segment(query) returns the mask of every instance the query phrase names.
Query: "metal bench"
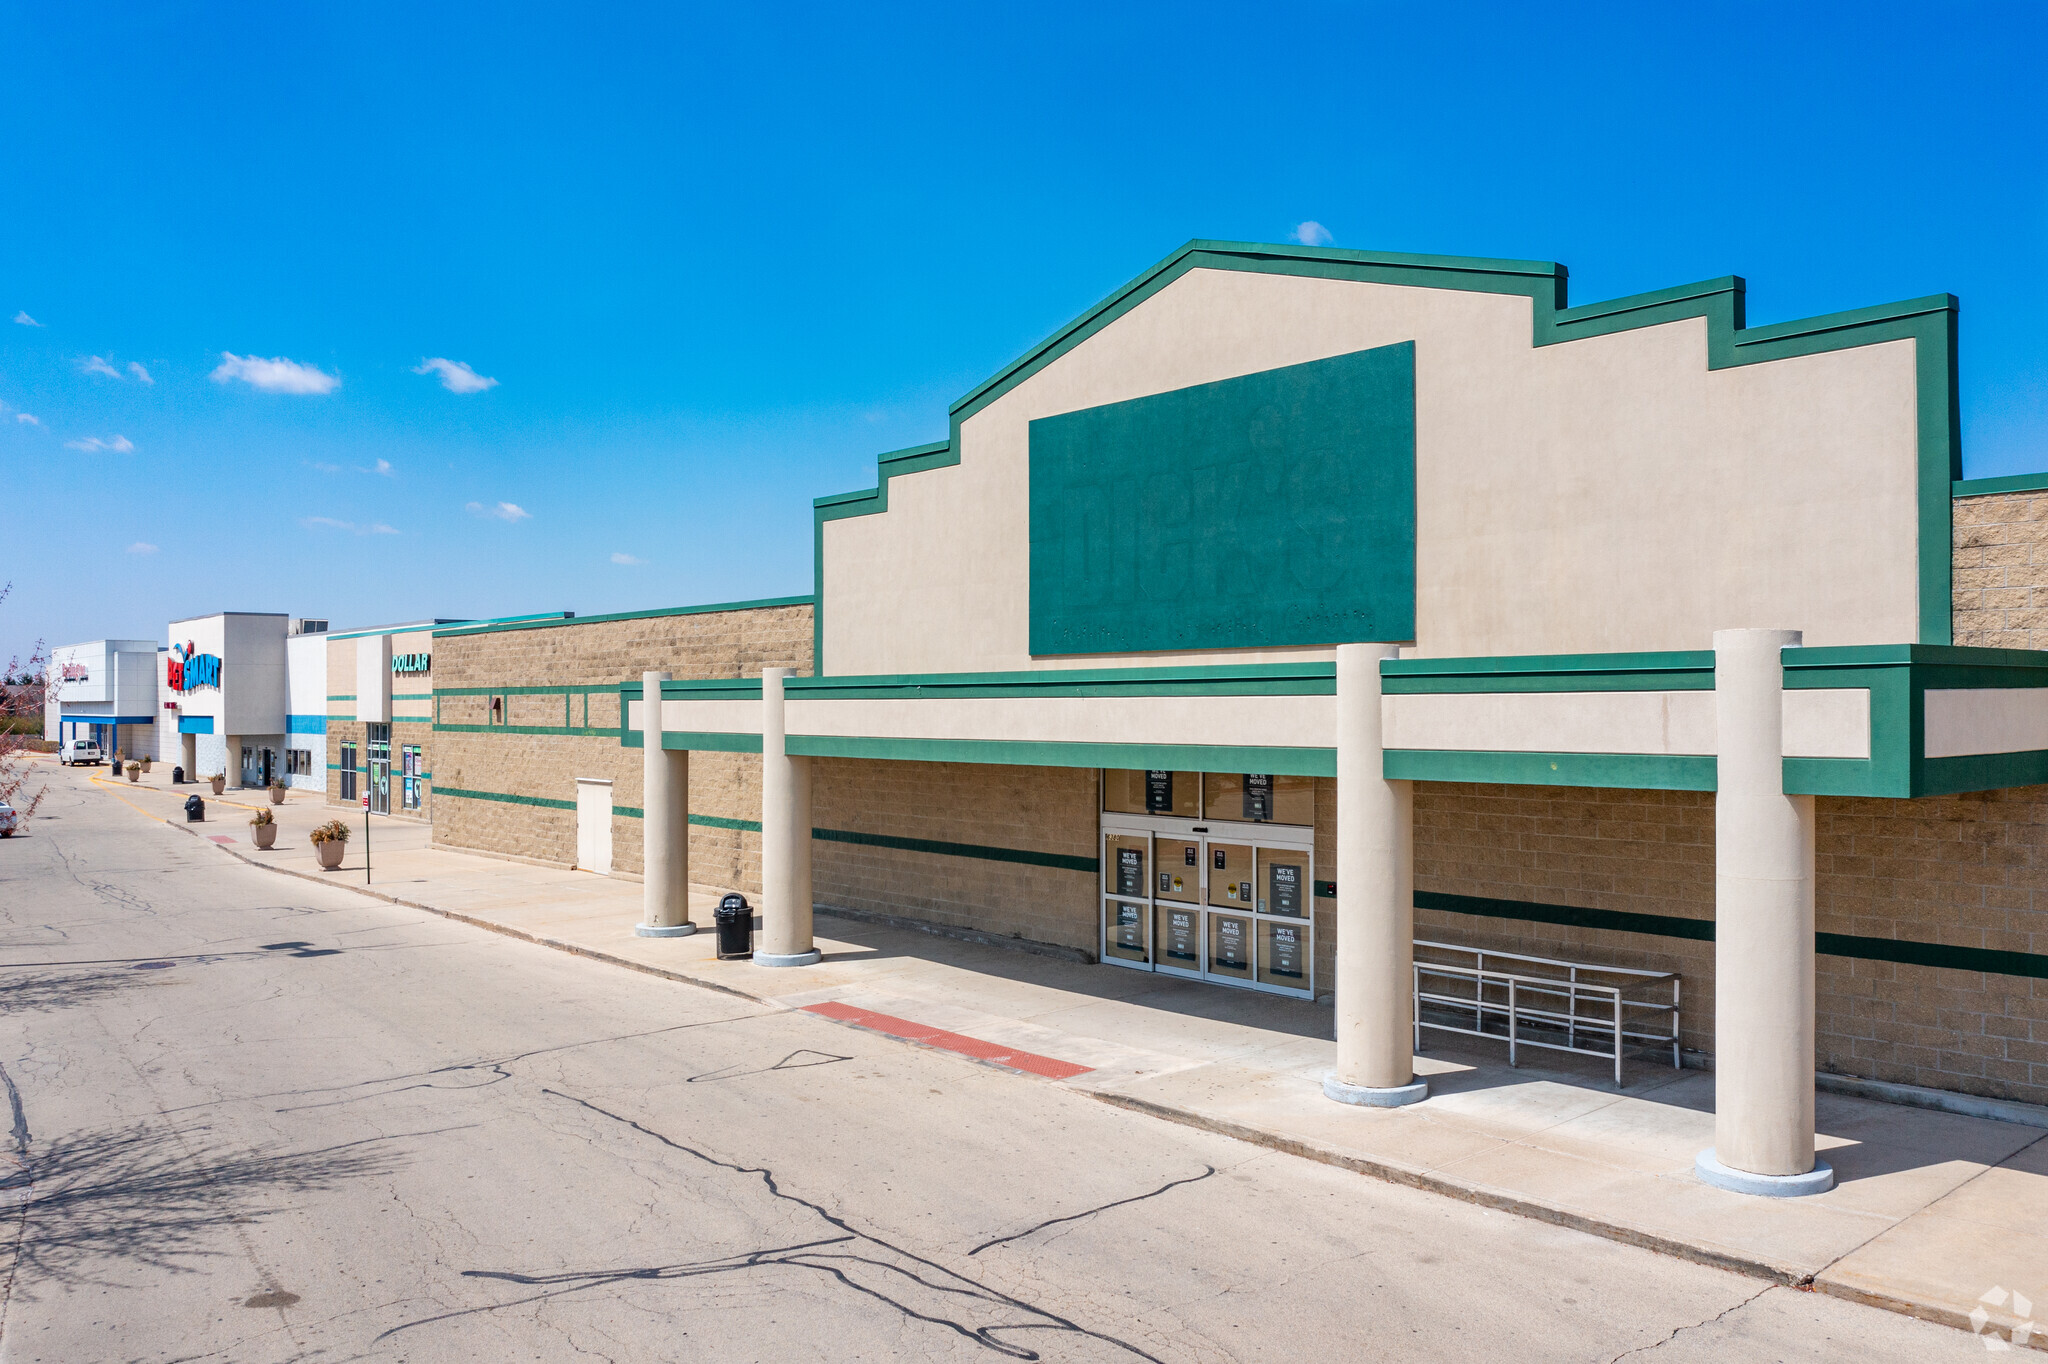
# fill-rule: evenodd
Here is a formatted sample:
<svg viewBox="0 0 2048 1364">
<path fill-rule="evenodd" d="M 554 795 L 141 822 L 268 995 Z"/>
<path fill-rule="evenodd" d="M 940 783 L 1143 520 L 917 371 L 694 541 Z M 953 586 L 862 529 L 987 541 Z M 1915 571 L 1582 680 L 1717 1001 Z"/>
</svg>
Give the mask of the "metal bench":
<svg viewBox="0 0 2048 1364">
<path fill-rule="evenodd" d="M 1625 969 L 1416 940 L 1413 984 L 1414 1047 L 1420 1054 L 1424 1028 L 1507 1041 L 1510 1066 L 1518 1065 L 1518 1048 L 1528 1046 L 1613 1059 L 1616 1087 L 1623 1086 L 1623 1055 L 1626 1047 L 1669 1048 L 1672 1068 L 1679 1068 L 1681 980 L 1677 973 Z M 1430 1005 L 1437 1018 L 1425 1019 L 1424 1008 Z"/>
</svg>

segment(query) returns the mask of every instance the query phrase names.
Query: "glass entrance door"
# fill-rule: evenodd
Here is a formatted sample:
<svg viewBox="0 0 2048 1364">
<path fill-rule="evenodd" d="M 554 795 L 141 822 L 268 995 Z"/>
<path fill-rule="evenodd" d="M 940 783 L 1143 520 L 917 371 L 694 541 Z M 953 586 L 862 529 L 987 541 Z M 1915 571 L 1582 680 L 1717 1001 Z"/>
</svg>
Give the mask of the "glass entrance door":
<svg viewBox="0 0 2048 1364">
<path fill-rule="evenodd" d="M 1101 815 L 1103 883 L 1101 959 L 1107 963 L 1277 993 L 1313 998 L 1313 828 L 1181 818 L 1170 815 L 1105 812 Z"/>
<path fill-rule="evenodd" d="M 390 810 L 391 760 L 389 724 L 369 724 L 367 742 L 368 752 L 370 809 L 373 813 L 388 814 Z"/>
</svg>

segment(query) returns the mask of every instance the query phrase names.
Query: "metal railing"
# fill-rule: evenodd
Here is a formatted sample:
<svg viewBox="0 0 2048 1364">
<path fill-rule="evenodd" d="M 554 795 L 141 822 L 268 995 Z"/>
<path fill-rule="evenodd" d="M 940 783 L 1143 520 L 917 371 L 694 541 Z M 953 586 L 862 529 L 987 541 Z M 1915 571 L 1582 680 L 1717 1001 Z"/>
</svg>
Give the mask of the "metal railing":
<svg viewBox="0 0 2048 1364">
<path fill-rule="evenodd" d="M 1416 940 L 1413 947 L 1433 955 L 1454 954 L 1459 960 L 1415 960 L 1413 983 L 1414 1047 L 1421 1053 L 1423 1028 L 1507 1041 L 1510 1066 L 1518 1065 L 1518 1047 L 1528 1046 L 1613 1059 L 1616 1087 L 1623 1086 L 1623 1057 L 1627 1046 L 1669 1048 L 1673 1069 L 1680 1066 L 1681 979 L 1677 973 L 1618 968 Z M 1424 1005 L 1457 1018 L 1455 1023 L 1424 1018 Z"/>
</svg>

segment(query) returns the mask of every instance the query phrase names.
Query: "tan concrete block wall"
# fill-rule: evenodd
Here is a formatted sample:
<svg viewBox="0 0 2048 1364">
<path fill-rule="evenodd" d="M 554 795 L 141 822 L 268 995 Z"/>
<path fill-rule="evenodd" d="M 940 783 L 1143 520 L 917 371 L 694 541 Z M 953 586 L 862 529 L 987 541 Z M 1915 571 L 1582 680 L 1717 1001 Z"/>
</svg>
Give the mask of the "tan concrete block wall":
<svg viewBox="0 0 2048 1364">
<path fill-rule="evenodd" d="M 1417 786 L 1416 874 L 1422 890 L 1700 919 L 1713 918 L 1713 802 L 1705 793 L 1424 784 Z M 1822 932 L 2048 954 L 2048 897 L 2036 905 L 2035 889 L 2048 887 L 2040 851 L 2048 842 L 2048 787 L 1902 801 L 1822 798 L 1817 801 L 1817 929 Z M 1821 955 L 1817 960 L 1817 1067 L 1831 1072 L 2040 1103 L 2048 1101 L 2048 981 Z M 1685 1045 L 1712 1052 L 1713 943 L 1426 911 L 1417 911 L 1417 936 L 1508 951 L 1683 973 L 1685 989 Z"/>
<path fill-rule="evenodd" d="M 1495 785 L 1418 783 L 1415 792 L 1415 875 L 1417 890 L 1711 921 L 1714 901 L 1713 809 L 1711 796 L 1690 792 L 1595 790 Z M 1682 973 L 1682 1034 L 1686 1047 L 1712 1051 L 1713 943 L 1420 910 L 1415 913 L 1417 938 L 1622 967 Z"/>
<path fill-rule="evenodd" d="M 755 677 L 767 666 L 811 671 L 812 609 L 805 605 L 556 626 L 435 639 L 434 674 L 439 687 L 616 686 L 654 668 L 681 679 Z M 436 786 L 565 802 L 569 809 L 444 796 L 434 804 L 435 843 L 572 865 L 576 846 L 576 778 L 612 779 L 614 808 L 642 807 L 642 750 L 622 747 L 616 736 L 434 731 Z M 690 757 L 690 804 L 693 815 L 759 823 L 759 755 L 699 752 Z M 704 884 L 760 892 L 759 832 L 692 825 L 691 880 Z M 562 694 L 512 694 L 507 697 L 506 726 L 559 726 L 563 723 Z M 637 875 L 643 867 L 642 819 L 615 814 L 612 831 L 614 870 Z M 479 695 L 440 698 L 442 724 L 487 724 L 488 698 Z M 615 729 L 619 722 L 616 691 L 602 691 L 589 697 L 589 726 Z M 572 702 L 571 722 L 582 725 L 583 701 Z"/>
<path fill-rule="evenodd" d="M 395 818 L 428 820 L 434 816 L 433 792 L 436 778 L 433 760 L 436 747 L 431 724 L 398 719 L 391 726 L 391 789 L 389 814 Z M 325 800 L 329 806 L 347 805 L 358 810 L 370 778 L 366 769 L 357 772 L 355 794 L 344 802 L 339 778 L 340 748 L 345 743 L 354 743 L 357 769 L 368 768 L 368 723 L 329 714 L 325 763 L 329 764 Z M 408 810 L 403 807 L 402 748 L 408 744 L 421 747 L 421 770 L 431 776 L 424 782 L 420 809 Z"/>
<path fill-rule="evenodd" d="M 2048 648 L 2048 491 L 2002 493 L 1956 499 L 1953 504 L 1953 642 L 1958 645 L 2028 649 Z"/>
<path fill-rule="evenodd" d="M 812 656 L 812 611 L 806 605 L 588 623 L 437 637 L 434 642 L 435 685 L 445 688 L 636 683 L 645 669 L 667 670 L 677 679 L 758 677 L 764 667 L 786 666 L 808 675 Z"/>
<path fill-rule="evenodd" d="M 818 759 L 813 762 L 813 814 L 816 827 L 1084 857 L 1097 857 L 1099 772 L 1091 769 Z M 1095 951 L 1099 935 L 1099 894 L 1094 874 L 1033 865 L 818 840 L 813 843 L 814 896 L 819 903 L 896 915 Z"/>
</svg>

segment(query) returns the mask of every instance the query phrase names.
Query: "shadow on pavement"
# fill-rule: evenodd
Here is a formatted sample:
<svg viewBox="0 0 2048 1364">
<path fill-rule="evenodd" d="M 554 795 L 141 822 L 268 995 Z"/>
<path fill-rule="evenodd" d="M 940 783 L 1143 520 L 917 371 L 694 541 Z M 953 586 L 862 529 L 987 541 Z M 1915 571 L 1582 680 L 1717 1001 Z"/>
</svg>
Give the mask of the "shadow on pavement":
<svg viewBox="0 0 2048 1364">
<path fill-rule="evenodd" d="M 204 1126 L 133 1125 L 68 1134 L 43 1144 L 30 1156 L 24 1231 L 15 1250 L 14 1291 L 28 1298 L 40 1287 L 111 1283 L 117 1267 L 131 1265 L 186 1272 L 208 1258 L 235 1253 L 224 1234 L 231 1225 L 283 1210 L 281 1197 L 330 1189 L 350 1181 L 389 1174 L 406 1164 L 404 1154 L 388 1144 L 425 1133 L 379 1138 L 310 1151 L 270 1153 L 229 1149 L 210 1143 Z"/>
</svg>

